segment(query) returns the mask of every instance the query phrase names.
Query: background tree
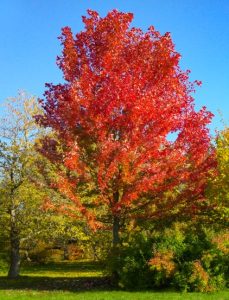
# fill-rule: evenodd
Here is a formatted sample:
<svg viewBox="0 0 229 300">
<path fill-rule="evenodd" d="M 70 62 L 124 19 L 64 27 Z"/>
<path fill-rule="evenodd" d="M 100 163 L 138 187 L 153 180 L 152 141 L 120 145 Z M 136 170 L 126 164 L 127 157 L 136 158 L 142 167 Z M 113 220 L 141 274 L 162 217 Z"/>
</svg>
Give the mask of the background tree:
<svg viewBox="0 0 229 300">
<path fill-rule="evenodd" d="M 214 206 L 214 208 L 212 217 L 212 221 L 220 224 L 224 226 L 224 227 L 228 226 L 229 208 L 229 128 L 225 126 L 225 129 L 218 133 L 218 135 L 216 138 L 216 143 L 217 165 L 217 172 L 214 177 L 211 178 L 207 191 L 207 195 L 210 201 L 209 205 L 210 204 Z"/>
<path fill-rule="evenodd" d="M 39 109 L 35 97 L 29 97 L 24 93 L 22 93 L 16 98 L 8 100 L 4 111 L 5 115 L 0 124 L 0 173 L 1 179 L 0 183 L 1 195 L 1 215 L 0 224 L 1 228 L 9 238 L 10 252 L 10 266 L 8 274 L 9 278 L 15 278 L 19 275 L 20 259 L 20 249 L 23 241 L 30 240 L 34 238 L 36 234 L 43 230 L 41 221 L 44 217 L 41 207 L 42 200 L 45 196 L 45 190 L 40 188 L 37 184 L 41 177 L 37 166 L 38 161 L 42 159 L 40 155 L 36 152 L 34 145 L 35 140 L 38 136 L 38 128 L 31 115 L 38 113 Z M 9 240 L 6 238 L 5 243 Z"/>
<path fill-rule="evenodd" d="M 46 100 L 42 101 L 44 115 L 37 117 L 38 122 L 45 127 L 51 128 L 56 134 L 56 138 L 44 138 L 42 152 L 53 162 L 60 166 L 60 177 L 57 188 L 75 204 L 75 214 L 83 214 L 91 226 L 96 228 L 100 225 L 95 221 L 112 222 L 113 246 L 120 243 L 119 233 L 120 228 L 126 220 L 139 217 L 156 218 L 167 217 L 173 209 L 191 214 L 195 211 L 195 204 L 203 200 L 207 174 L 214 165 L 214 152 L 211 148 L 209 132 L 206 126 L 211 120 L 212 114 L 203 107 L 199 112 L 195 111 L 192 94 L 199 82 L 189 82 L 189 71 L 183 72 L 179 66 L 180 55 L 176 52 L 169 33 L 162 35 L 151 26 L 145 34 L 141 29 L 129 27 L 134 15 L 127 13 L 123 13 L 113 10 L 103 19 L 94 11 L 88 10 L 88 17 L 83 17 L 85 30 L 73 36 L 70 27 L 63 28 L 61 39 L 63 51 L 57 62 L 64 75 L 65 83 L 56 85 L 48 84 L 45 94 Z M 82 186 L 92 196 L 85 201 L 81 194 Z M 168 195 L 173 191 L 177 191 L 178 196 L 174 198 Z M 169 138 L 172 132 L 173 138 Z"/>
</svg>

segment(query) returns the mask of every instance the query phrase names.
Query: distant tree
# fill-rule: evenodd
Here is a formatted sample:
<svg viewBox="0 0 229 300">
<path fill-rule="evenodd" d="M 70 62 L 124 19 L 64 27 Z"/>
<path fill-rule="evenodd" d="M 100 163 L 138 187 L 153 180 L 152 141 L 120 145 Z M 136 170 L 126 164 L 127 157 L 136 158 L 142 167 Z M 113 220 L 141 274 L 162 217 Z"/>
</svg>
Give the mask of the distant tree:
<svg viewBox="0 0 229 300">
<path fill-rule="evenodd" d="M 229 214 L 229 128 L 225 127 L 216 137 L 216 143 L 217 165 L 217 172 L 214 177 L 211 178 L 207 191 L 207 194 L 211 204 L 214 208 L 212 217 L 212 221 L 216 221 L 220 223 L 220 224 L 224 226 L 228 226 Z"/>
<path fill-rule="evenodd" d="M 84 215 L 91 227 L 98 228 L 103 223 L 112 223 L 113 241 L 114 247 L 120 243 L 120 228 L 126 219 L 142 217 L 155 219 L 170 216 L 172 210 L 185 211 L 190 214 L 194 213 L 196 204 L 203 200 L 208 173 L 215 165 L 214 151 L 210 145 L 210 136 L 207 127 L 213 115 L 204 108 L 197 112 L 194 108 L 194 100 L 192 94 L 198 81 L 189 82 L 189 71 L 183 72 L 179 66 L 180 55 L 176 52 L 169 33 L 162 35 L 151 26 L 145 34 L 140 28 L 129 28 L 133 17 L 132 13 L 123 13 L 113 10 L 103 19 L 94 11 L 88 10 L 88 17 L 83 17 L 85 30 L 73 36 L 70 27 L 63 28 L 60 39 L 63 46 L 63 51 L 57 62 L 64 75 L 65 83 L 56 85 L 48 84 L 42 104 L 45 114 L 37 116 L 37 120 L 42 126 L 53 129 L 57 138 L 44 138 L 41 152 L 60 168 L 59 181 L 55 187 L 72 202 L 71 214 Z M 168 195 L 174 191 L 179 195 L 175 198 Z M 82 190 L 87 191 L 88 198 L 82 197 Z"/>
<path fill-rule="evenodd" d="M 42 202 L 45 195 L 45 190 L 37 185 L 41 178 L 38 167 L 38 162 L 43 159 L 35 150 L 34 144 L 40 130 L 34 121 L 32 115 L 40 112 L 35 97 L 28 97 L 25 93 L 21 93 L 18 97 L 8 100 L 3 111 L 5 117 L 0 120 L 0 197 L 1 195 L 0 206 L 1 215 L 0 220 L 0 228 L 4 233 L 5 237 L 9 236 L 10 254 L 10 266 L 8 276 L 10 278 L 15 278 L 19 275 L 20 263 L 20 252 L 22 241 L 31 240 L 42 230 L 42 221 L 44 217 L 41 207 Z M 9 240 L 6 238 L 5 243 Z"/>
</svg>

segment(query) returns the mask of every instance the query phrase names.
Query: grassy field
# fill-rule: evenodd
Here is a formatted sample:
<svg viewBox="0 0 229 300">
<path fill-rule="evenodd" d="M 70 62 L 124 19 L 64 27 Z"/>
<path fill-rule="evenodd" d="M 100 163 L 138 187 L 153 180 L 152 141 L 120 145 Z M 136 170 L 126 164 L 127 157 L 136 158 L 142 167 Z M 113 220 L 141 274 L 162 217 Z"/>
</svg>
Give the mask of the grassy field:
<svg viewBox="0 0 229 300">
<path fill-rule="evenodd" d="M 111 300 L 115 299 L 132 300 L 145 300 L 149 299 L 162 300 L 206 300 L 229 300 L 229 292 L 225 291 L 217 293 L 206 294 L 196 293 L 188 293 L 184 294 L 170 291 L 156 292 L 151 291 L 131 292 L 119 291 L 113 289 L 108 278 L 103 276 L 103 269 L 100 264 L 87 261 L 80 261 L 76 262 L 51 263 L 46 265 L 32 265 L 22 267 L 21 277 L 16 280 L 8 280 L 4 271 L 0 272 L 0 299 L 3 300 L 14 299 L 21 300 L 38 299 L 69 300 L 74 299 L 87 300 L 91 299 L 96 300 Z"/>
<path fill-rule="evenodd" d="M 0 299 L 5 300 L 9 300 L 13 299 L 22 300 L 36 299 L 49 300 L 85 300 L 153 300 L 216 300 L 229 300 L 229 293 L 225 292 L 221 292 L 217 293 L 209 294 L 189 293 L 185 294 L 173 292 L 134 292 L 112 291 L 105 291 L 71 292 L 67 292 L 61 291 L 57 292 L 47 291 L 18 290 L 17 290 L 4 290 L 0 292 Z"/>
</svg>

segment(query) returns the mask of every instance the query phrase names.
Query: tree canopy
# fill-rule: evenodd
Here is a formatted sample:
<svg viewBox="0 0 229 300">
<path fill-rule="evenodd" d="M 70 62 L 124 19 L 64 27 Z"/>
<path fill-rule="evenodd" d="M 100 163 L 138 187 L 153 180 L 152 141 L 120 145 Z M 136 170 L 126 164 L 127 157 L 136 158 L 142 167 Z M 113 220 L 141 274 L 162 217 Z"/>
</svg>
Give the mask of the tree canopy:
<svg viewBox="0 0 229 300">
<path fill-rule="evenodd" d="M 62 71 L 65 80 L 64 84 L 47 84 L 45 100 L 41 100 L 44 111 L 43 115 L 37 116 L 37 120 L 42 126 L 50 128 L 55 132 L 56 138 L 47 138 L 43 140 L 42 152 L 53 162 L 60 166 L 60 177 L 57 188 L 75 204 L 74 210 L 84 215 L 92 227 L 101 226 L 96 220 L 98 207 L 103 207 L 108 220 L 113 220 L 114 241 L 118 242 L 118 232 L 123 220 L 129 217 L 146 217 L 151 218 L 166 217 L 174 209 L 191 213 L 195 210 L 195 203 L 203 200 L 208 174 L 215 164 L 215 155 L 210 143 L 210 137 L 207 125 L 211 122 L 212 114 L 204 107 L 199 111 L 195 111 L 193 95 L 196 85 L 200 85 L 200 81 L 190 82 L 189 71 L 182 71 L 179 65 L 180 54 L 176 51 L 169 32 L 162 35 L 152 26 L 146 32 L 130 26 L 133 17 L 132 13 L 123 13 L 113 10 L 104 19 L 95 11 L 88 10 L 88 16 L 83 18 L 85 29 L 74 36 L 69 27 L 64 27 L 60 38 L 63 48 L 62 55 L 57 58 L 58 65 Z M 86 203 L 79 193 L 83 185 L 92 196 Z M 177 197 L 170 196 L 170 191 L 176 191 Z M 174 138 L 170 138 L 171 133 Z"/>
</svg>

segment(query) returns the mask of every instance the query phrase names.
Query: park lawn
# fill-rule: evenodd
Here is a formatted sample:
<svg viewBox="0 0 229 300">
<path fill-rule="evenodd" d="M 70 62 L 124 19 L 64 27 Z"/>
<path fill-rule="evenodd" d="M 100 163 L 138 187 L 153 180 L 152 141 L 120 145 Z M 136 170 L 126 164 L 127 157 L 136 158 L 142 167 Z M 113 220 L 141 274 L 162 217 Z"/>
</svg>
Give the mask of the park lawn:
<svg viewBox="0 0 229 300">
<path fill-rule="evenodd" d="M 90 300 L 111 300 L 115 299 L 120 300 L 145 300 L 149 299 L 160 300 L 206 300 L 229 300 L 229 292 L 225 291 L 214 293 L 205 294 L 199 293 L 181 293 L 170 291 L 162 291 L 158 292 L 152 291 L 131 292 L 114 290 L 111 285 L 109 278 L 103 275 L 103 268 L 101 264 L 89 261 L 77 261 L 75 262 L 67 262 L 51 263 L 44 265 L 30 265 L 22 266 L 21 275 L 17 280 L 8 280 L 6 277 L 6 272 L 0 273 L 0 300 L 16 299 L 19 300 L 36 299 L 47 300 L 51 299 L 60 300 L 79 300 Z"/>
<path fill-rule="evenodd" d="M 82 277 L 99 277 L 103 276 L 103 268 L 101 264 L 97 262 L 92 262 L 88 260 L 79 260 L 74 262 L 70 261 L 55 262 L 49 262 L 51 263 L 36 265 L 38 264 L 30 264 L 22 265 L 20 274 L 22 278 L 24 276 L 35 277 L 48 277 L 52 278 L 61 277 L 71 278 Z M 7 272 L 6 268 L 2 269 L 4 270 L 0 270 L 0 276 L 6 276 Z"/>
<path fill-rule="evenodd" d="M 80 278 L 85 277 L 83 278 L 96 277 L 103 277 L 103 268 L 100 262 L 94 262 L 87 260 L 79 260 L 75 262 L 68 261 L 52 263 L 41 265 L 27 265 L 22 268 L 21 276 L 40 277 L 44 277 L 55 278 L 59 277 L 70 278 Z"/>
<path fill-rule="evenodd" d="M 113 291 L 94 291 L 80 292 L 46 291 L 18 290 L 4 290 L 0 292 L 0 299 L 8 300 L 27 300 L 31 299 L 52 300 L 102 300 L 160 300 L 224 300 L 229 300 L 229 293 L 225 291 L 214 293 L 209 294 L 195 293 L 189 293 L 167 292 L 135 292 Z"/>
</svg>

